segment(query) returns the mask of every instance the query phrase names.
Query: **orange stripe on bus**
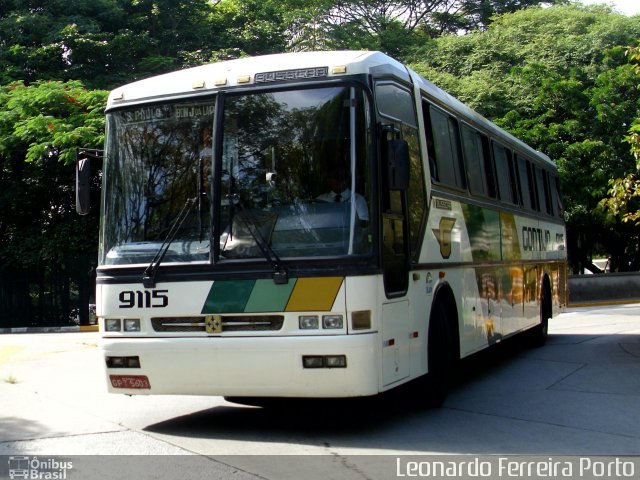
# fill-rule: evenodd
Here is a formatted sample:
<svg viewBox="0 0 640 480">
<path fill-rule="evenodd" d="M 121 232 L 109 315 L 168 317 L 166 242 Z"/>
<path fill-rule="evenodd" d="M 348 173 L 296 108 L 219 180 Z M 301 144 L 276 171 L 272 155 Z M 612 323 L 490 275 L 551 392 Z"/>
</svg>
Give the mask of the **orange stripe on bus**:
<svg viewBox="0 0 640 480">
<path fill-rule="evenodd" d="M 290 298 L 286 307 L 285 311 L 330 311 L 334 303 L 344 278 L 342 277 L 323 277 L 321 278 L 298 278 Z"/>
</svg>

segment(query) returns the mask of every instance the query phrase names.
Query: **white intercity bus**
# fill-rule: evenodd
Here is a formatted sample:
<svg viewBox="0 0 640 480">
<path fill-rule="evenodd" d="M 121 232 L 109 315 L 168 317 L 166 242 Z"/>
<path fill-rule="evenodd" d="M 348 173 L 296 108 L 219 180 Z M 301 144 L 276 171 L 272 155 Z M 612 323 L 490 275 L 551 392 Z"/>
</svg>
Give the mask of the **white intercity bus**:
<svg viewBox="0 0 640 480">
<path fill-rule="evenodd" d="M 549 319 L 566 302 L 566 250 L 558 176 L 554 163 L 400 63 L 379 52 L 337 51 L 281 54 L 214 63 L 142 80 L 114 90 L 109 96 L 104 157 L 96 299 L 109 391 L 126 394 L 187 394 L 238 397 L 347 397 L 376 395 L 417 378 L 427 403 L 442 402 L 450 375 L 459 360 L 525 330 L 544 343 Z M 78 210 L 86 213 L 88 158 L 78 161 Z"/>
</svg>

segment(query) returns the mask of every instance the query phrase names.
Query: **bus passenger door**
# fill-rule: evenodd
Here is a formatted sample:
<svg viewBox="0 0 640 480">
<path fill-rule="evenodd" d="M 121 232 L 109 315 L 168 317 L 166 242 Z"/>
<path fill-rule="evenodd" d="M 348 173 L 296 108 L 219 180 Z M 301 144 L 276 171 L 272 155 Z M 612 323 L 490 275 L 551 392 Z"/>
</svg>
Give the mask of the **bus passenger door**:
<svg viewBox="0 0 640 480">
<path fill-rule="evenodd" d="M 409 176 L 410 164 L 409 145 L 404 135 L 405 130 L 415 130 L 417 125 L 413 97 L 410 88 L 391 80 L 383 79 L 376 81 L 375 90 L 377 110 L 380 115 L 378 123 L 380 161 L 379 166 L 380 172 L 381 246 L 384 292 L 387 301 L 382 306 L 382 374 L 383 386 L 390 385 L 408 377 L 410 361 L 410 326 L 412 322 L 407 293 L 409 285 L 409 240 L 407 191 L 409 187 Z"/>
<path fill-rule="evenodd" d="M 408 268 L 406 224 L 403 208 L 405 204 L 400 191 L 391 191 L 389 196 L 393 198 L 392 203 L 397 205 L 386 209 L 382 214 L 382 230 L 383 262 L 384 289 L 387 298 L 394 298 L 406 295 L 408 287 Z"/>
<path fill-rule="evenodd" d="M 382 328 L 383 336 L 382 340 L 383 344 L 382 349 L 382 368 L 383 386 L 386 386 L 409 376 L 409 353 L 410 341 L 405 329 L 406 322 L 401 320 L 409 318 L 409 302 L 405 300 L 398 302 L 386 303 L 382 305 Z"/>
<path fill-rule="evenodd" d="M 382 215 L 383 277 L 385 295 L 388 299 L 396 298 L 400 300 L 382 304 L 382 319 L 383 349 L 382 361 L 383 385 L 386 386 L 409 376 L 410 347 L 409 326 L 411 322 L 409 308 L 409 302 L 406 298 L 409 275 L 407 245 L 406 211 L 405 190 L 397 190 L 387 189 L 387 194 L 389 202 L 384 209 Z"/>
<path fill-rule="evenodd" d="M 416 124 L 416 119 L 413 98 L 410 89 L 390 80 L 378 80 L 375 87 L 377 109 L 380 114 L 379 123 L 379 132 L 381 207 L 382 258 L 385 294 L 387 298 L 398 298 L 406 295 L 408 288 L 409 263 L 408 252 L 407 190 L 409 186 L 409 173 L 410 167 L 409 146 L 402 133 L 408 129 L 413 129 Z"/>
</svg>

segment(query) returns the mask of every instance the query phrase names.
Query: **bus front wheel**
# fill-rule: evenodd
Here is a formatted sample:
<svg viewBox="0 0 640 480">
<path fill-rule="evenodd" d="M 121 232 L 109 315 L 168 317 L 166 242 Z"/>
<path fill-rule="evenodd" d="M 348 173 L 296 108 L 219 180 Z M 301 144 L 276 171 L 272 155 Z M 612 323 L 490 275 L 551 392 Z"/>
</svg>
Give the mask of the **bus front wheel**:
<svg viewBox="0 0 640 480">
<path fill-rule="evenodd" d="M 427 384 L 426 393 L 428 406 L 435 407 L 441 406 L 446 397 L 452 382 L 452 377 L 455 370 L 455 349 L 454 336 L 444 302 L 437 302 L 434 306 L 431 313 L 428 332 L 428 366 L 429 370 L 425 380 Z"/>
</svg>

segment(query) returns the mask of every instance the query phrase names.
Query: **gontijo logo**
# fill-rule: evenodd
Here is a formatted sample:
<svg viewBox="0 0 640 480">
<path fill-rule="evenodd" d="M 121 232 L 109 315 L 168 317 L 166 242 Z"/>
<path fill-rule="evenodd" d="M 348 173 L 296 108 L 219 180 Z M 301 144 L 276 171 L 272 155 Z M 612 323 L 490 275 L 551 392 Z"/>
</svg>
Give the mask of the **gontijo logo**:
<svg viewBox="0 0 640 480">
<path fill-rule="evenodd" d="M 67 471 L 73 469 L 73 462 L 69 461 L 60 461 L 52 458 L 48 458 L 43 460 L 37 457 L 19 456 L 10 456 L 8 460 L 9 468 L 9 475 L 10 479 L 21 478 L 25 479 L 60 480 L 67 479 Z"/>
</svg>

